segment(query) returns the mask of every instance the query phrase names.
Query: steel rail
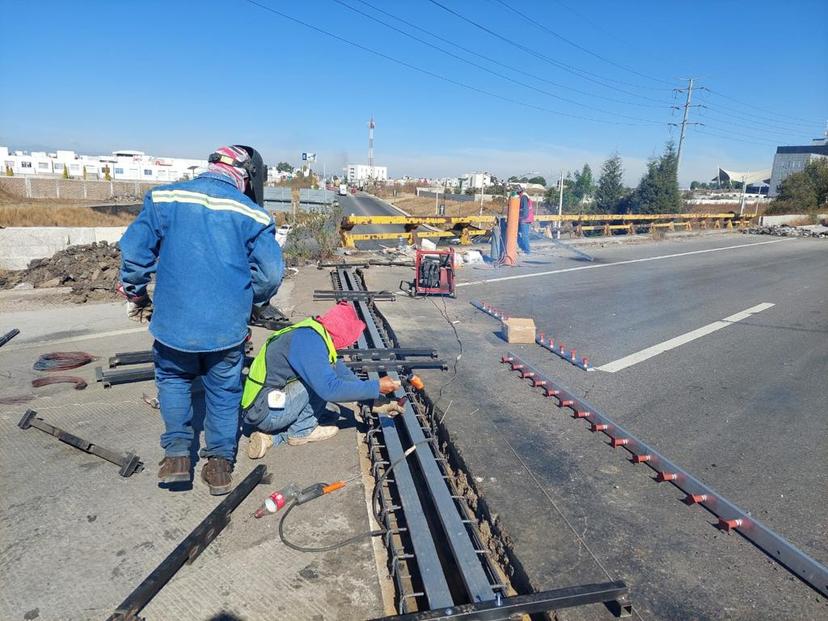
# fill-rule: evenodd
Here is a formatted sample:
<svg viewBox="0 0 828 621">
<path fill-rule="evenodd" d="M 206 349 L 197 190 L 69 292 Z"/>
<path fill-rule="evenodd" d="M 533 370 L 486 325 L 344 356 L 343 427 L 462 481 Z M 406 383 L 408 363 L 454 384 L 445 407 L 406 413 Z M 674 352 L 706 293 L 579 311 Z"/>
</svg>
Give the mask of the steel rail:
<svg viewBox="0 0 828 621">
<path fill-rule="evenodd" d="M 610 444 L 613 448 L 622 447 L 632 454 L 632 463 L 644 463 L 656 472 L 656 481 L 669 482 L 686 494 L 685 502 L 689 504 L 699 504 L 718 518 L 720 528 L 728 532 L 736 531 L 824 596 L 828 598 L 828 568 L 809 556 L 745 511 L 616 423 L 607 415 L 588 403 L 562 384 L 552 379 L 510 351 L 501 361 L 520 373 L 521 378 L 530 379 L 532 387 L 541 387 L 547 397 L 556 397 L 559 407 L 572 409 L 575 418 L 583 419 L 590 424 L 590 431 L 603 433 L 610 438 Z"/>
<path fill-rule="evenodd" d="M 539 332 L 535 338 L 535 343 L 571 364 L 585 371 L 591 372 L 595 370 L 590 363 L 589 358 L 585 356 L 577 357 L 577 350 L 573 349 L 568 351 L 563 343 L 555 344 L 554 338 L 546 338 L 545 333 Z M 510 317 L 507 314 L 489 304 L 475 300 L 471 300 L 470 304 L 485 313 L 499 320 L 504 321 Z"/>
<path fill-rule="evenodd" d="M 431 608 L 445 607 L 453 605 L 453 600 L 443 571 L 432 535 L 407 461 L 404 457 L 404 449 L 393 418 L 381 413 L 379 420 L 389 461 L 398 464 L 394 469 L 394 480 L 407 525 L 407 533 L 411 542 L 426 600 Z M 363 315 L 362 319 L 374 329 L 368 332 L 372 340 L 369 345 L 364 334 L 360 336 L 357 342 L 358 349 L 383 348 L 387 345 L 380 336 L 364 302 L 357 302 L 358 309 Z M 351 279 L 356 277 L 350 269 L 338 268 L 337 273 L 341 287 L 346 290 L 358 289 L 358 284 Z M 379 374 L 375 372 L 368 373 L 369 379 L 379 379 Z"/>
<path fill-rule="evenodd" d="M 415 454 L 447 540 L 468 595 L 472 602 L 480 602 L 494 599 L 496 595 L 485 572 L 477 551 L 473 546 L 465 525 L 460 515 L 433 454 L 421 446 Z M 412 443 L 420 445 L 426 441 L 425 435 L 407 394 L 401 387 L 393 395 L 399 400 L 403 400 L 404 412 L 400 416 Z M 357 306 L 371 338 L 375 345 L 384 342 L 365 302 L 357 301 Z M 387 376 L 399 381 L 400 377 L 395 371 L 388 371 Z"/>
</svg>

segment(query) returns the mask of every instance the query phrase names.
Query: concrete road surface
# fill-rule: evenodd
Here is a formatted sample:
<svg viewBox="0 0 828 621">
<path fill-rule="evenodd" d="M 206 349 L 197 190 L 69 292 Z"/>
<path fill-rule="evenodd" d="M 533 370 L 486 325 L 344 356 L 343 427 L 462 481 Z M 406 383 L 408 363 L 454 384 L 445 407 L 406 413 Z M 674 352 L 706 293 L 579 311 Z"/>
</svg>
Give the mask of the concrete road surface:
<svg viewBox="0 0 828 621">
<path fill-rule="evenodd" d="M 577 261 L 552 248 L 535 252 L 518 268 L 463 268 L 457 300 L 402 300 L 381 306 L 404 346 L 428 342 L 450 361 L 459 349 L 445 312 L 463 345 L 457 374 L 424 374 L 430 395 L 445 413 L 444 423 L 492 512 L 496 513 L 533 587 L 546 589 L 622 577 L 631 586 L 639 617 L 645 619 L 828 619 L 825 599 L 742 537 L 715 529 L 716 518 L 700 507 L 683 505 L 679 489 L 654 482 L 651 469 L 631 463 L 625 450 L 610 448 L 604 435 L 590 433 L 586 424 L 571 418 L 498 361 L 509 349 L 574 390 L 622 425 L 823 564 L 828 563 L 828 423 L 826 397 L 828 370 L 828 243 L 824 240 L 803 240 L 730 234 L 589 249 L 596 262 Z M 487 301 L 515 316 L 533 317 L 538 328 L 608 370 L 584 373 L 536 345 L 510 345 L 501 340 L 499 322 L 468 305 L 471 298 Z M 561 614 L 563 619 L 604 619 L 610 616 L 597 606 Z M 380 289 L 401 277 L 371 269 L 368 286 Z M 724 328 L 708 332 L 710 326 L 727 317 Z"/>
</svg>

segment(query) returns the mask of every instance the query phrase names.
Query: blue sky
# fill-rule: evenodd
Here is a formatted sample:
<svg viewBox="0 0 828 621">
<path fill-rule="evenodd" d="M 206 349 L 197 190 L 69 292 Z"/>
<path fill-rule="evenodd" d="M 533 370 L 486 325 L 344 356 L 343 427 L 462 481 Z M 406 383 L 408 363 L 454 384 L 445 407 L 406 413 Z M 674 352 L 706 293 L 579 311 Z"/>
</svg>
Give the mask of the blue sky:
<svg viewBox="0 0 828 621">
<path fill-rule="evenodd" d="M 484 168 L 502 176 L 535 171 L 549 177 L 589 162 L 595 168 L 615 149 L 624 157 L 627 183 L 635 184 L 645 164 L 677 130 L 666 125 L 681 119 L 669 106 L 683 103 L 683 94 L 672 93 L 690 75 L 706 89 L 695 93 L 691 119 L 706 126 L 689 128 L 679 180 L 713 177 L 717 164 L 732 169 L 770 168 L 775 144 L 803 143 L 824 133 L 828 112 L 828 3 L 823 0 L 697 2 L 537 0 L 438 0 L 445 6 L 491 32 L 460 19 L 429 0 L 342 2 L 452 53 L 453 57 L 375 22 L 333 0 L 307 2 L 255 1 L 387 56 L 378 56 L 241 0 L 111 2 L 40 1 L 36 12 L 29 4 L 2 0 L 0 87 L 0 144 L 23 149 L 71 148 L 88 154 L 132 147 L 157 155 L 204 157 L 217 145 L 235 142 L 255 145 L 271 163 L 283 159 L 298 165 L 301 151 L 316 151 L 330 170 L 367 159 L 367 121 L 372 113 L 376 119 L 376 163 L 389 165 L 390 175 L 454 175 Z"/>
</svg>

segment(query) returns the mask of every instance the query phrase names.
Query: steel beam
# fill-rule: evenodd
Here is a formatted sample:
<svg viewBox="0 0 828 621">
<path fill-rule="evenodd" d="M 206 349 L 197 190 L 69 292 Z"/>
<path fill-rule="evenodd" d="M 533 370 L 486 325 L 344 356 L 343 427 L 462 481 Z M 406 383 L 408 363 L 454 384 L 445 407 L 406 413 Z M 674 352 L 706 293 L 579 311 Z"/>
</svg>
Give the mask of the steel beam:
<svg viewBox="0 0 828 621">
<path fill-rule="evenodd" d="M 615 582 L 581 585 L 523 595 L 518 595 L 484 602 L 455 606 L 442 609 L 381 618 L 372 621 L 498 621 L 519 618 L 528 615 L 596 603 L 607 603 L 616 616 L 630 616 L 632 611 L 626 584 L 620 581 Z"/>
<path fill-rule="evenodd" d="M 75 448 L 110 462 L 120 467 L 119 474 L 123 477 L 128 477 L 143 470 L 143 464 L 138 456 L 132 452 L 122 453 L 108 449 L 83 439 L 62 429 L 47 423 L 42 419 L 36 416 L 37 412 L 31 409 L 26 411 L 18 424 L 19 428 L 25 430 L 33 427 L 55 437 L 59 440 Z"/>
<path fill-rule="evenodd" d="M 112 371 L 104 371 L 101 366 L 95 368 L 96 381 L 101 382 L 104 388 L 108 388 L 113 385 L 136 382 L 153 380 L 155 376 L 154 371 L 154 367 L 140 367 L 128 370 Z"/>
<path fill-rule="evenodd" d="M 153 363 L 153 354 L 151 350 L 147 350 L 145 351 L 137 351 L 116 353 L 114 356 L 110 357 L 108 363 L 110 368 L 114 368 L 123 365 Z"/>
<path fill-rule="evenodd" d="M 404 515 L 408 535 L 410 539 L 423 587 L 424 595 L 431 608 L 439 608 L 453 605 L 453 601 L 428 524 L 410 469 L 404 455 L 404 450 L 393 418 L 381 414 L 379 419 L 383 434 L 383 439 L 390 463 L 397 463 L 393 472 L 393 477 Z M 364 349 L 384 347 L 385 343 L 378 336 L 375 325 L 370 346 L 364 334 L 359 337 L 357 344 L 359 349 Z M 342 287 L 346 289 L 353 289 L 357 284 L 350 279 L 355 275 L 349 269 L 338 268 L 338 273 Z M 372 380 L 380 377 L 375 371 L 368 375 Z"/>
<path fill-rule="evenodd" d="M 418 445 L 415 455 L 436 511 L 468 596 L 471 602 L 480 602 L 495 599 L 495 593 L 483 567 L 482 563 L 451 495 L 432 451 L 426 443 L 426 438 L 406 392 L 402 388 L 393 393 L 396 398 L 403 401 L 404 413 L 399 416 L 412 443 Z M 355 303 L 366 325 L 368 333 L 374 346 L 382 344 L 383 340 L 366 303 L 361 301 Z M 393 379 L 400 380 L 399 375 L 393 371 L 386 374 Z M 352 281 L 352 286 L 359 287 L 358 283 Z"/>
<path fill-rule="evenodd" d="M 140 612 L 169 581 L 185 563 L 192 563 L 199 555 L 229 523 L 231 514 L 262 480 L 266 472 L 265 465 L 259 465 L 212 511 L 146 578 L 117 608 L 107 621 L 138 621 Z"/>
<path fill-rule="evenodd" d="M 806 554 L 748 513 L 635 436 L 571 390 L 524 361 L 514 353 L 510 352 L 500 360 L 508 364 L 524 378 L 529 379 L 533 387 L 543 388 L 545 396 L 557 398 L 558 406 L 570 408 L 576 417 L 589 422 L 591 431 L 600 431 L 610 438 L 610 446 L 624 448 L 631 454 L 633 463 L 644 463 L 656 472 L 656 481 L 669 482 L 687 494 L 685 500 L 688 504 L 699 504 L 719 518 L 719 528 L 728 531 L 736 531 L 758 547 L 824 596 L 828 598 L 828 568 Z"/>
<path fill-rule="evenodd" d="M 357 348 L 346 348 L 336 351 L 341 356 L 348 356 L 353 360 L 393 360 L 411 357 L 423 357 L 438 358 L 437 350 L 426 348 L 383 348 L 368 349 L 364 350 Z"/>
</svg>

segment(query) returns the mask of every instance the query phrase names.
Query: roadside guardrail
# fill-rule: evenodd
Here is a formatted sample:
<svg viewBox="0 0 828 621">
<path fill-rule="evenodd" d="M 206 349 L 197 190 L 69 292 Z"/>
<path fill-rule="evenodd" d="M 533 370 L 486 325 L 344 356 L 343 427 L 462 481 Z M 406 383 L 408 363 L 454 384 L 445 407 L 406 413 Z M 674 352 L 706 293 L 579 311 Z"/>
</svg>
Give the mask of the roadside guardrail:
<svg viewBox="0 0 828 621">
<path fill-rule="evenodd" d="M 339 229 L 343 247 L 354 248 L 357 241 L 402 239 L 413 244 L 420 238 L 457 237 L 462 245 L 471 244 L 471 238 L 488 234 L 494 225 L 497 217 L 489 215 L 459 217 L 443 216 L 357 216 L 351 215 L 343 218 Z M 580 237 L 589 232 L 600 231 L 605 235 L 622 234 L 635 234 L 637 230 L 641 232 L 663 229 L 673 231 L 682 229 L 686 231 L 743 227 L 749 224 L 750 218 L 742 218 L 736 214 L 728 212 L 711 214 L 685 213 L 669 214 L 566 214 L 562 215 L 542 214 L 535 216 L 535 229 L 550 228 L 557 224 L 561 226 L 561 231 L 573 236 Z M 404 227 L 404 231 L 373 233 L 352 233 L 353 228 L 363 225 L 395 225 Z M 444 228 L 436 230 L 416 230 L 423 225 Z"/>
</svg>

